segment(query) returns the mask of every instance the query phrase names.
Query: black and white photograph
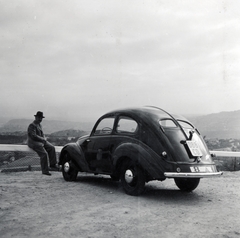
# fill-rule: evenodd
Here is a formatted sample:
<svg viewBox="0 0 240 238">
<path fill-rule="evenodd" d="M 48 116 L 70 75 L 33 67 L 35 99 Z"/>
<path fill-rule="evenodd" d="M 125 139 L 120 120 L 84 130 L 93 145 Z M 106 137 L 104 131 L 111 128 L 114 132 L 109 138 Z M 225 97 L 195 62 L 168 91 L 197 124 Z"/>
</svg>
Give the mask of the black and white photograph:
<svg viewBox="0 0 240 238">
<path fill-rule="evenodd" d="M 240 2 L 235 0 L 172 1 L 156 0 L 0 0 L 0 238 L 41 238 L 45 237 L 58 238 L 72 237 L 87 238 L 236 238 L 240 236 L 240 78 Z"/>
</svg>

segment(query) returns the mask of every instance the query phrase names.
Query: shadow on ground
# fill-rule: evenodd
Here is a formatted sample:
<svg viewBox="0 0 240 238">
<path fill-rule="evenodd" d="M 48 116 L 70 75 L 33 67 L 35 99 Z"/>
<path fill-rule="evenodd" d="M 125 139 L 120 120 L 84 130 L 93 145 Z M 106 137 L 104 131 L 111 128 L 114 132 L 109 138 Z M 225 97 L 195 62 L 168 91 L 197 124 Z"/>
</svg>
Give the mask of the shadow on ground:
<svg viewBox="0 0 240 238">
<path fill-rule="evenodd" d="M 138 196 L 145 199 L 158 200 L 162 200 L 170 202 L 176 202 L 176 200 L 187 202 L 185 201 L 187 200 L 191 203 L 189 204 L 198 202 L 201 198 L 196 190 L 192 192 L 181 192 L 172 182 L 169 186 L 169 181 L 166 180 L 167 185 L 164 184 L 164 182 L 156 181 L 146 183 L 144 193 Z M 113 181 L 109 176 L 103 175 L 92 175 L 86 174 L 88 175 L 79 175 L 74 183 L 80 183 L 88 186 L 92 186 L 96 189 L 102 190 L 106 190 L 106 193 L 112 192 L 113 193 L 118 193 L 125 194 L 120 181 Z M 126 196 L 130 196 L 127 193 Z"/>
</svg>

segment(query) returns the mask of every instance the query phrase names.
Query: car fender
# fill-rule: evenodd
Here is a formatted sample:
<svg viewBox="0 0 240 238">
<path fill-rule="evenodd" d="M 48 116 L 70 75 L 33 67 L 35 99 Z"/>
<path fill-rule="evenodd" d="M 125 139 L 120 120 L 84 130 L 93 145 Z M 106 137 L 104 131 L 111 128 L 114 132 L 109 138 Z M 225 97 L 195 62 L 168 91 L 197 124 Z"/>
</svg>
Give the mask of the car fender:
<svg viewBox="0 0 240 238">
<path fill-rule="evenodd" d="M 70 156 L 73 161 L 80 171 L 88 171 L 90 170 L 88 165 L 85 159 L 83 151 L 81 147 L 76 143 L 70 143 L 66 145 L 65 145 L 61 151 L 59 158 L 59 164 L 62 164 L 63 156 L 66 152 L 69 153 Z"/>
<path fill-rule="evenodd" d="M 116 169 L 118 166 L 118 164 L 122 162 L 122 159 L 128 158 L 138 163 L 152 178 L 157 179 L 165 178 L 164 173 L 166 170 L 166 162 L 152 150 L 148 147 L 146 145 L 128 142 L 129 143 L 123 143 L 116 148 L 113 154 L 113 165 Z"/>
</svg>

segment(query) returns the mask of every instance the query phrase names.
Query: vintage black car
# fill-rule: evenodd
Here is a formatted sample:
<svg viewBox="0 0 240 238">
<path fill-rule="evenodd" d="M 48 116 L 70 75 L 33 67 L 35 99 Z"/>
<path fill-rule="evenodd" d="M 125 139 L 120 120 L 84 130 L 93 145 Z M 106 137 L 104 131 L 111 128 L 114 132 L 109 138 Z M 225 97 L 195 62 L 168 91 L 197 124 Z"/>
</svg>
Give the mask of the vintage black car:
<svg viewBox="0 0 240 238">
<path fill-rule="evenodd" d="M 104 115 L 98 119 L 89 136 L 80 137 L 76 143 L 70 143 L 64 146 L 59 157 L 59 164 L 62 165 L 62 172 L 63 176 L 66 181 L 72 181 L 76 180 L 78 172 L 87 172 L 95 174 L 101 174 L 110 175 L 113 180 L 120 180 L 123 188 L 128 195 L 139 195 L 144 191 L 145 183 L 154 180 L 164 181 L 167 178 L 174 178 L 175 182 L 179 189 L 190 192 L 197 187 L 201 178 L 221 175 L 223 173 L 218 171 L 211 157 L 212 157 L 202 137 L 199 132 L 188 120 L 181 116 L 174 116 L 158 107 L 148 107 L 125 109 L 112 111 Z"/>
</svg>

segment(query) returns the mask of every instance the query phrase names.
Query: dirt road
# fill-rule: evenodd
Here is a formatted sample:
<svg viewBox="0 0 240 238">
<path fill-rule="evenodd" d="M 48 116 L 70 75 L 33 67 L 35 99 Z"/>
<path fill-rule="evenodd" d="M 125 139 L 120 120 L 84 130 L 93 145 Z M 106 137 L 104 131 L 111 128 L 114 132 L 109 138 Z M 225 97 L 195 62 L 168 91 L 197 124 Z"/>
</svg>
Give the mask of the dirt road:
<svg viewBox="0 0 240 238">
<path fill-rule="evenodd" d="M 202 179 L 199 186 L 194 192 L 186 193 L 179 191 L 171 179 L 160 182 L 151 182 L 146 185 L 147 190 L 143 195 L 136 197 L 126 195 L 118 182 L 114 182 L 107 176 L 99 176 L 80 174 L 76 182 L 65 182 L 60 172 L 55 172 L 50 177 L 42 175 L 41 172 L 20 172 L 16 173 L 0 173 L 0 237 L 6 238 L 11 237 L 54 237 L 58 238 L 67 237 L 96 238 L 150 237 L 179 238 L 203 238 L 240 237 L 240 172 L 225 172 L 223 176 L 216 178 Z"/>
</svg>

